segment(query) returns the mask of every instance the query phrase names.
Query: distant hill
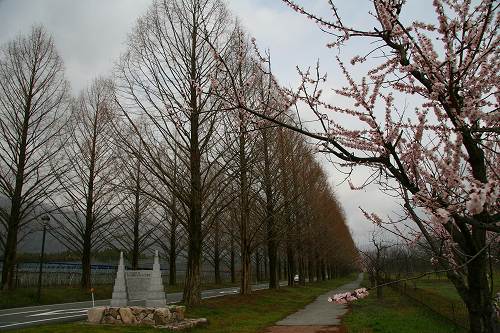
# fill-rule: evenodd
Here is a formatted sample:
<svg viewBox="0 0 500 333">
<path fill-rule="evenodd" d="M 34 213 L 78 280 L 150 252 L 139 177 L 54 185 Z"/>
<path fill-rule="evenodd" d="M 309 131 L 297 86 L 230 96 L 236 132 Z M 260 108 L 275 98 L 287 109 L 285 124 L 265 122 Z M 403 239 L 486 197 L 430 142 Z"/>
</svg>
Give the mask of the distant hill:
<svg viewBox="0 0 500 333">
<path fill-rule="evenodd" d="M 39 253 L 41 248 L 42 240 L 42 230 L 38 231 L 34 231 L 23 239 L 18 246 L 18 253 Z M 55 253 L 60 252 L 66 250 L 64 246 L 56 239 L 47 233 L 45 248 L 46 253 Z M 7 210 L 10 209 L 10 200 L 6 197 L 0 194 L 0 207 Z M 0 257 L 3 257 L 3 253 L 0 253 Z M 44 204 L 40 204 L 41 207 Z"/>
</svg>

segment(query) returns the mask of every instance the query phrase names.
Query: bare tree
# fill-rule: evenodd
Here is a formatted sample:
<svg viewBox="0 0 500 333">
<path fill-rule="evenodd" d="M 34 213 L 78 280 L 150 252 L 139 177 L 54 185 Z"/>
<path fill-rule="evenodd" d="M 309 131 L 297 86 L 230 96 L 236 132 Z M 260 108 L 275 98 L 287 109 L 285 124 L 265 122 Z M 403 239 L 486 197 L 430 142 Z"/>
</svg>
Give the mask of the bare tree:
<svg viewBox="0 0 500 333">
<path fill-rule="evenodd" d="M 155 200 L 147 195 L 149 183 L 144 179 L 152 175 L 145 173 L 141 164 L 141 160 L 134 155 L 124 146 L 131 142 L 118 140 L 116 146 L 119 153 L 118 161 L 120 168 L 117 187 L 115 192 L 118 197 L 119 204 L 116 210 L 116 222 L 112 231 L 110 241 L 113 246 L 120 249 L 125 249 L 129 255 L 132 269 L 138 269 L 139 256 L 152 247 L 157 243 L 158 239 L 155 235 L 161 231 L 163 223 L 162 208 Z M 118 127 L 117 130 L 127 130 Z M 134 136 L 133 131 L 129 135 Z M 140 151 L 140 142 L 138 148 Z"/>
<path fill-rule="evenodd" d="M 383 288 L 381 285 L 384 283 L 386 276 L 388 250 L 395 245 L 384 240 L 378 235 L 376 231 L 373 231 L 371 235 L 371 244 L 369 249 L 360 251 L 364 268 L 365 268 L 368 274 L 368 277 L 372 285 L 376 290 L 377 298 L 383 298 Z"/>
<path fill-rule="evenodd" d="M 56 50 L 52 39 L 42 27 L 34 27 L 28 36 L 19 36 L 2 48 L 0 56 L 0 194 L 9 201 L 7 206 L 0 207 L 0 220 L 7 236 L 2 242 L 4 249 L 4 261 L 2 275 L 2 289 L 14 289 L 13 276 L 20 231 L 32 221 L 37 219 L 44 209 L 37 209 L 47 196 L 53 195 L 54 188 L 54 177 L 50 167 L 57 169 L 60 167 L 56 157 L 60 149 L 59 140 L 66 117 L 65 113 L 67 93 L 67 83 L 64 77 L 64 69 L 62 61 Z"/>
<path fill-rule="evenodd" d="M 82 269 L 81 288 L 89 288 L 91 284 L 91 260 L 92 252 L 103 248 L 107 243 L 107 237 L 115 218 L 115 209 L 119 202 L 118 198 L 115 194 L 115 176 L 118 172 L 117 156 L 113 151 L 113 124 L 115 120 L 113 83 L 106 79 L 99 78 L 74 101 L 72 109 L 71 130 L 69 137 L 65 139 L 64 150 L 67 166 L 63 173 L 58 173 L 58 179 L 61 189 L 59 195 L 51 199 L 52 203 L 58 207 L 57 212 L 52 215 L 53 224 L 57 225 L 53 232 L 67 248 L 81 255 Z"/>
<path fill-rule="evenodd" d="M 122 57 L 117 73 L 120 90 L 118 102 L 128 120 L 134 125 L 136 118 L 134 112 L 142 114 L 154 127 L 154 134 L 140 136 L 143 143 L 142 155 L 147 161 L 144 165 L 176 196 L 186 213 L 187 220 L 178 220 L 188 232 L 188 255 L 187 272 L 183 297 L 187 304 L 200 303 L 200 273 L 203 233 L 202 226 L 210 208 L 217 196 L 209 196 L 207 191 L 222 173 L 222 167 L 213 173 L 213 168 L 221 163 L 217 153 L 210 152 L 214 144 L 214 137 L 220 126 L 216 114 L 221 108 L 221 103 L 211 94 L 212 76 L 217 66 L 208 39 L 222 51 L 226 43 L 229 15 L 223 3 L 218 0 L 203 1 L 199 0 L 177 1 L 155 1 L 147 14 L 140 19 L 130 38 L 128 52 Z M 172 156 L 162 154 L 159 160 L 157 152 L 162 145 L 162 150 L 171 152 L 178 146 L 179 163 L 183 164 L 188 173 L 181 178 L 189 183 L 186 187 L 178 187 L 179 182 L 174 182 L 174 174 L 165 168 Z M 172 207 L 172 201 L 159 198 L 168 207 Z"/>
</svg>

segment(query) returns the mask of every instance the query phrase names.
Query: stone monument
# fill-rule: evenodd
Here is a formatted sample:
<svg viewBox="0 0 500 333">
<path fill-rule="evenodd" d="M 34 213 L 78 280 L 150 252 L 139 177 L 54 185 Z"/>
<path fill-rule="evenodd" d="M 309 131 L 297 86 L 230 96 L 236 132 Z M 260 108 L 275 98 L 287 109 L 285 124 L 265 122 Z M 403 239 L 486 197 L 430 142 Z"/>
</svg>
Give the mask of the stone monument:
<svg viewBox="0 0 500 333">
<path fill-rule="evenodd" d="M 153 270 L 151 276 L 147 295 L 146 302 L 146 307 L 164 307 L 166 304 L 165 294 L 162 280 L 161 275 L 159 260 L 158 250 L 156 250 L 154 260 L 153 266 Z"/>
<path fill-rule="evenodd" d="M 127 291 L 125 277 L 125 269 L 124 265 L 123 252 L 120 252 L 120 258 L 118 268 L 112 295 L 111 306 L 116 307 L 122 307 L 127 305 Z"/>
<path fill-rule="evenodd" d="M 158 251 L 156 251 L 155 254 L 153 266 L 153 270 L 125 270 L 123 259 L 123 252 L 120 253 L 120 259 L 112 295 L 111 306 L 114 307 L 123 307 L 127 306 L 128 302 L 132 300 L 146 300 L 146 307 L 162 307 L 166 306 L 166 300 L 161 275 Z"/>
<path fill-rule="evenodd" d="M 206 325 L 209 321 L 205 318 L 192 319 L 184 317 L 186 309 L 184 306 L 172 305 L 166 306 L 166 300 L 161 275 L 158 251 L 156 251 L 153 266 L 153 270 L 125 270 L 123 257 L 123 253 L 120 253 L 120 259 L 112 295 L 111 306 L 93 307 L 87 311 L 88 322 L 94 324 L 117 325 L 131 325 L 152 326 L 177 331 L 188 329 L 201 325 Z M 131 300 L 145 300 L 147 307 L 133 306 L 127 306 Z"/>
</svg>

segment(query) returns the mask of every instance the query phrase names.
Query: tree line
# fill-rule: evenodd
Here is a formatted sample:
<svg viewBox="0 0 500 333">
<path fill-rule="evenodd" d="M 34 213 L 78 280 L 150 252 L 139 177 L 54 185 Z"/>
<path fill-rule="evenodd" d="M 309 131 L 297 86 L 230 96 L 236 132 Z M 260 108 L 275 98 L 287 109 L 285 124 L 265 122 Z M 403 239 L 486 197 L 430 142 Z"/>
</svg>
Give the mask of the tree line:
<svg viewBox="0 0 500 333">
<path fill-rule="evenodd" d="M 232 281 L 240 280 L 242 294 L 251 293 L 251 273 L 254 266 L 258 277 L 265 266 L 271 288 L 278 288 L 282 265 L 286 265 L 288 284 L 292 286 L 298 273 L 301 285 L 308 279 L 324 279 L 348 272 L 355 267 L 357 252 L 326 173 L 314 156 L 316 147 L 296 133 L 275 125 L 234 105 L 243 100 L 245 104 L 285 123 L 296 125 L 300 122 L 290 111 L 290 101 L 254 50 L 254 43 L 220 0 L 153 1 L 146 14 L 139 18 L 128 39 L 126 50 L 117 61 L 112 76 L 97 78 L 77 96 L 71 96 L 62 61 L 51 37 L 43 27 L 34 27 L 29 35 L 20 36 L 3 46 L 0 56 L 0 191 L 9 203 L 0 209 L 0 244 L 3 254 L 2 289 L 15 288 L 13 277 L 18 245 L 28 233 L 40 227 L 41 215 L 50 215 L 50 232 L 71 251 L 80 255 L 82 266 L 81 288 L 91 287 L 91 262 L 93 253 L 110 247 L 126 251 L 133 268 L 137 268 L 140 256 L 159 247 L 168 259 L 170 284 L 176 284 L 176 258 L 185 255 L 187 263 L 183 297 L 187 305 L 200 302 L 201 266 L 205 261 L 214 268 L 214 280 L 220 283 L 222 266 L 229 266 Z"/>
</svg>

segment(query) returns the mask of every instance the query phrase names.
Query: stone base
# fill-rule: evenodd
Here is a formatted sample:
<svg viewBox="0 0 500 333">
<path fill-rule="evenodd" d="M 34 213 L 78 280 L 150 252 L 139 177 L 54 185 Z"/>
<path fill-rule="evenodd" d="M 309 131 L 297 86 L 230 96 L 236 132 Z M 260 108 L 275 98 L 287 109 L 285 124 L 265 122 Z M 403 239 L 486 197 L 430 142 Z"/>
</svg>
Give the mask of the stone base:
<svg viewBox="0 0 500 333">
<path fill-rule="evenodd" d="M 156 326 L 157 328 L 168 329 L 172 331 L 180 331 L 193 328 L 198 326 L 207 325 L 209 321 L 205 318 L 200 318 L 198 319 L 185 319 L 185 320 L 166 325 L 158 326 Z"/>
<path fill-rule="evenodd" d="M 193 319 L 185 320 L 185 306 L 180 306 L 172 305 L 165 307 L 158 308 L 146 307 L 96 307 L 88 310 L 88 322 L 96 324 L 129 325 L 163 326 L 168 325 L 192 327 L 203 323 L 203 320 Z"/>
</svg>

